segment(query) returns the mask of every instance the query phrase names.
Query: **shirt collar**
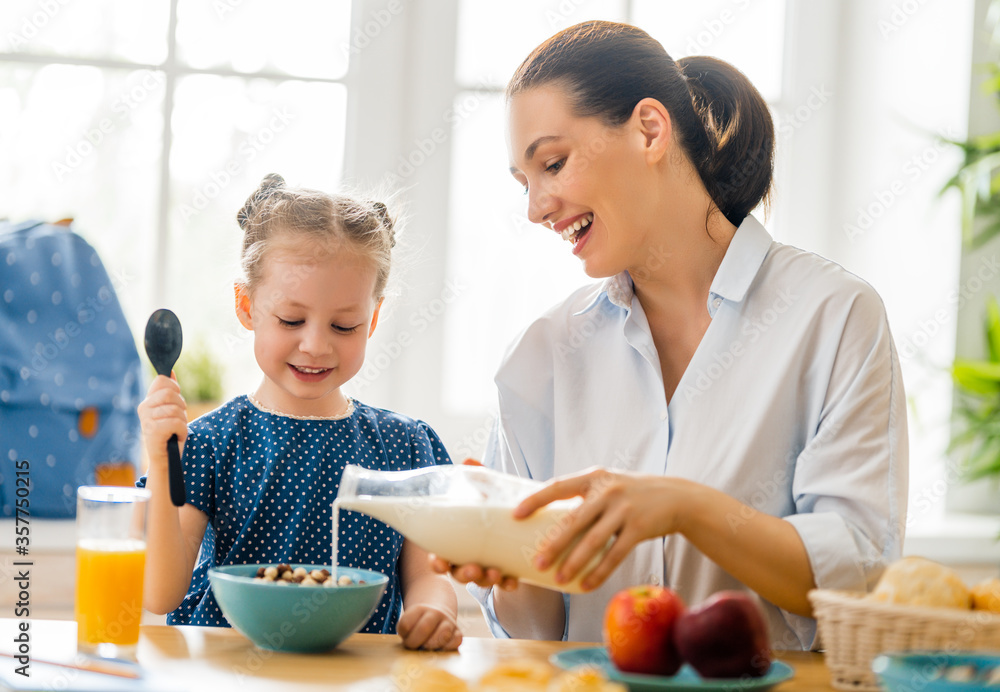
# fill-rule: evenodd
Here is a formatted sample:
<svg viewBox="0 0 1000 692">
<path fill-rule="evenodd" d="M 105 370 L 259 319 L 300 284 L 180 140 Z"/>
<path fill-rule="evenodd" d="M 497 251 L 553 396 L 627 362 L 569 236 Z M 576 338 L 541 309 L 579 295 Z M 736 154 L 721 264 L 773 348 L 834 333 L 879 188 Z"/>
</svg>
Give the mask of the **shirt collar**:
<svg viewBox="0 0 1000 692">
<path fill-rule="evenodd" d="M 574 316 L 583 315 L 591 310 L 606 297 L 614 305 L 628 311 L 630 310 L 634 292 L 632 279 L 626 270 L 616 275 L 605 279 L 594 296 L 586 306 L 574 314 Z"/>
<path fill-rule="evenodd" d="M 752 215 L 748 215 L 737 229 L 711 285 L 707 308 L 713 317 L 722 300 L 741 302 L 745 296 L 771 246 L 772 238 L 765 228 Z M 634 283 L 626 270 L 605 280 L 600 289 L 586 306 L 574 314 L 581 315 L 590 311 L 606 296 L 611 303 L 625 310 L 630 310 L 634 293 Z"/>
<path fill-rule="evenodd" d="M 605 291 L 607 292 L 608 298 L 615 306 L 630 310 L 634 293 L 634 285 L 630 275 L 626 270 L 616 275 L 607 279 L 605 283 Z"/>
<path fill-rule="evenodd" d="M 708 301 L 709 312 L 714 316 L 715 311 L 721 303 L 716 303 L 717 298 L 728 301 L 741 302 L 745 296 L 771 246 L 772 238 L 764 227 L 753 216 L 748 215 L 737 229 L 713 280 Z"/>
</svg>

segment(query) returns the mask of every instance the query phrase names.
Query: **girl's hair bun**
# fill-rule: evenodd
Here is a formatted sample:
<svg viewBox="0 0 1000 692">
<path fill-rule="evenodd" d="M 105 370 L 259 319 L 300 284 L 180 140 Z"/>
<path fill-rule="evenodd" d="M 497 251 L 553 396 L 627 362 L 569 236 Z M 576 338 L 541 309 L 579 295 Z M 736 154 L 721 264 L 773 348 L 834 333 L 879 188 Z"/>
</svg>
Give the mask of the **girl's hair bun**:
<svg viewBox="0 0 1000 692">
<path fill-rule="evenodd" d="M 374 202 L 373 206 L 374 210 L 387 234 L 390 248 L 395 247 L 395 233 L 394 229 L 395 221 L 390 214 L 386 205 L 381 202 Z"/>
<path fill-rule="evenodd" d="M 264 177 L 258 189 L 258 192 L 268 192 L 274 189 L 285 187 L 285 181 L 283 177 L 276 173 L 270 173 Z"/>
<path fill-rule="evenodd" d="M 244 231 L 248 231 L 248 225 L 250 221 L 254 216 L 260 203 L 274 192 L 286 186 L 284 178 L 280 175 L 276 173 L 270 173 L 263 178 L 257 189 L 249 196 L 244 205 L 237 213 L 237 220 L 240 226 Z"/>
</svg>

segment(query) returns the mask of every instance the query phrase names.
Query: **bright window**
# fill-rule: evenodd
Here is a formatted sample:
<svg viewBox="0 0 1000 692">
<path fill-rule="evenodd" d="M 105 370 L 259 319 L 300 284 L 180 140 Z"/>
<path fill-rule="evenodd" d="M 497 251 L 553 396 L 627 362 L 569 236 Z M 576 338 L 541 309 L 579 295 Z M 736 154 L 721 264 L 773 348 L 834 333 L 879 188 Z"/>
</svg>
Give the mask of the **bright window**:
<svg viewBox="0 0 1000 692">
<path fill-rule="evenodd" d="M 346 1 L 300 0 L 278 4 L 229 1 L 162 0 L 139 3 L 117 0 L 82 3 L 13 1 L 0 6 L 0 25 L 13 28 L 0 39 L 0 179 L 4 192 L 0 215 L 14 219 L 75 217 L 77 229 L 95 246 L 113 275 L 133 333 L 140 335 L 151 307 L 167 306 L 179 314 L 191 343 L 202 342 L 226 362 L 230 388 L 244 390 L 257 377 L 253 357 L 232 311 L 232 283 L 238 272 L 239 231 L 234 214 L 265 174 L 278 171 L 292 184 L 334 190 L 341 180 L 344 152 L 351 3 Z"/>
</svg>

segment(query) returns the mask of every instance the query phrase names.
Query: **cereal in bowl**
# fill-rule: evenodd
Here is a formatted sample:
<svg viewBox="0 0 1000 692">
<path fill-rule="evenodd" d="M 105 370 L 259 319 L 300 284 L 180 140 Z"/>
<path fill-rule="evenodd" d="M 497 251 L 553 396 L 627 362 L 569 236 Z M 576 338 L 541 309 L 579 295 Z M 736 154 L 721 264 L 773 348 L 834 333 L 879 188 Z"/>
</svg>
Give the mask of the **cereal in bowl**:
<svg viewBox="0 0 1000 692">
<path fill-rule="evenodd" d="M 266 567 L 259 567 L 254 579 L 262 581 L 289 585 L 334 587 L 351 585 L 355 582 L 349 576 L 345 575 L 335 578 L 328 569 L 315 569 L 310 571 L 302 567 L 294 568 L 290 565 L 285 563 Z M 363 579 L 358 583 L 364 583 Z"/>
</svg>

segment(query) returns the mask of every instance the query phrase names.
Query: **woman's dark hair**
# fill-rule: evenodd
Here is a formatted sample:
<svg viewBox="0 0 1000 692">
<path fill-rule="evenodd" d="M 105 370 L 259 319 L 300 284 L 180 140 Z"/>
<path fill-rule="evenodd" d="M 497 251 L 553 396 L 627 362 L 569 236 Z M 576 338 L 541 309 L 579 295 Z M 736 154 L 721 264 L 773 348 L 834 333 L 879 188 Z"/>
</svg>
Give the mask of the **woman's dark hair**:
<svg viewBox="0 0 1000 692">
<path fill-rule="evenodd" d="M 725 61 L 705 56 L 694 56 L 674 61 L 659 42 L 635 26 L 605 21 L 588 21 L 565 29 L 535 48 L 513 75 L 506 89 L 507 99 L 532 88 L 553 82 L 567 91 L 575 116 L 599 116 L 608 126 L 620 126 L 628 120 L 639 101 L 649 97 L 659 100 L 670 114 L 679 141 L 716 206 L 730 222 L 737 226 L 761 201 L 769 198 L 773 175 L 774 125 L 766 102 L 745 75 Z"/>
</svg>

